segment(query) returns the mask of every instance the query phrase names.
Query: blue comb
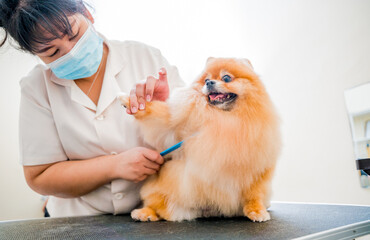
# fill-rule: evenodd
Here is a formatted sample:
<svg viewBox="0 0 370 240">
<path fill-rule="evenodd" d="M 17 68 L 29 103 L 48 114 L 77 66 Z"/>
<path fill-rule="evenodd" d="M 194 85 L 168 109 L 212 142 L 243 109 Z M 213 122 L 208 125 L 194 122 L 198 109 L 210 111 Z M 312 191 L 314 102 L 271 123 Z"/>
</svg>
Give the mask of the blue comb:
<svg viewBox="0 0 370 240">
<path fill-rule="evenodd" d="M 178 143 L 165 150 L 160 153 L 161 156 L 164 156 L 173 151 L 179 148 L 180 148 L 184 141 L 182 141 Z"/>
</svg>

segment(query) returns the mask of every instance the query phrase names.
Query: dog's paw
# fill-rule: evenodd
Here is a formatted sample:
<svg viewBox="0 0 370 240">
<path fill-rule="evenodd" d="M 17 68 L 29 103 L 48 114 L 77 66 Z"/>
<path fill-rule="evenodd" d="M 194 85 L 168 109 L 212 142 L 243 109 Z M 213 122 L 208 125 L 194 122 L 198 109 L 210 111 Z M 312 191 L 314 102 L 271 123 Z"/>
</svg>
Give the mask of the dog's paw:
<svg viewBox="0 0 370 240">
<path fill-rule="evenodd" d="M 132 219 L 136 220 L 137 221 L 159 221 L 160 219 L 157 215 L 153 209 L 146 207 L 144 208 L 132 210 L 131 215 Z"/>
<path fill-rule="evenodd" d="M 257 210 L 259 211 L 244 212 L 245 216 L 246 216 L 251 220 L 254 222 L 263 222 L 267 221 L 271 219 L 270 214 L 266 211 L 268 210 Z"/>
<path fill-rule="evenodd" d="M 122 106 L 126 108 L 130 107 L 129 106 L 130 100 L 129 101 L 129 96 L 125 93 L 120 93 L 117 97 L 120 101 Z"/>
</svg>

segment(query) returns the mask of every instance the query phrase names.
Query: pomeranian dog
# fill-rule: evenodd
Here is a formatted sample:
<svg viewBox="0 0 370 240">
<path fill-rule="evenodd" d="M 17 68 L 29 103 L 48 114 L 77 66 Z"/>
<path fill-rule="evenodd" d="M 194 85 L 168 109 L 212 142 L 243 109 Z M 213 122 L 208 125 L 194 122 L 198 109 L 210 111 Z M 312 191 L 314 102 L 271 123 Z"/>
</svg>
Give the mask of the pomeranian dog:
<svg viewBox="0 0 370 240">
<path fill-rule="evenodd" d="M 269 204 L 271 181 L 281 146 L 281 141 L 278 116 L 264 86 L 255 73 L 249 61 L 245 59 L 209 58 L 204 71 L 198 79 L 189 87 L 180 89 L 172 94 L 168 102 L 153 101 L 147 103 L 145 110 L 137 112 L 134 116 L 137 120 L 145 141 L 159 151 L 166 149 L 180 141 L 185 140 L 181 148 L 173 152 L 171 156 L 172 160 L 165 163 L 157 174 L 150 176 L 144 184 L 140 192 L 143 203 L 143 208 L 134 210 L 130 213 L 133 219 L 141 221 L 157 221 L 162 219 L 170 221 L 190 220 L 201 217 L 220 216 L 245 216 L 254 222 L 262 222 L 270 219 L 270 215 L 267 211 Z M 120 96 L 121 101 L 124 106 L 129 106 L 129 98 L 125 96 Z"/>
</svg>

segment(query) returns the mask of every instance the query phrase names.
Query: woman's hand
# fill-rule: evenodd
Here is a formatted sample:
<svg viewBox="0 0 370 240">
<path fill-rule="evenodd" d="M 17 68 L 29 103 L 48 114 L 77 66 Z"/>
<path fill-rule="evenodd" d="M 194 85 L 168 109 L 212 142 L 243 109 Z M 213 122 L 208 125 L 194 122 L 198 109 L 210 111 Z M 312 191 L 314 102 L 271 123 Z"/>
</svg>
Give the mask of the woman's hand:
<svg viewBox="0 0 370 240">
<path fill-rule="evenodd" d="M 141 147 L 137 147 L 121 153 L 115 156 L 115 160 L 116 162 L 114 170 L 115 174 L 115 178 L 120 178 L 135 182 L 139 182 L 144 180 L 150 175 L 155 174 L 160 168 L 164 161 L 163 157 L 157 152 L 153 150 L 147 148 Z"/>
<path fill-rule="evenodd" d="M 43 195 L 50 195 L 65 198 L 73 198 L 82 196 L 98 188 L 103 185 L 111 182 L 116 179 L 124 179 L 136 182 L 142 181 L 150 175 L 156 173 L 164 161 L 161 155 L 157 152 L 148 148 L 138 147 L 121 153 L 117 155 L 106 155 L 84 160 L 63 161 L 50 164 L 31 166 L 24 166 L 24 172 L 28 185 L 35 191 Z"/>
<path fill-rule="evenodd" d="M 130 92 L 130 107 L 126 110 L 128 114 L 133 114 L 140 110 L 144 110 L 146 102 L 149 102 L 153 100 L 166 101 L 169 96 L 169 87 L 167 79 L 167 73 L 165 68 L 161 68 L 159 72 L 159 78 L 157 79 L 152 76 L 147 77 L 146 83 L 137 83 L 134 88 Z"/>
</svg>

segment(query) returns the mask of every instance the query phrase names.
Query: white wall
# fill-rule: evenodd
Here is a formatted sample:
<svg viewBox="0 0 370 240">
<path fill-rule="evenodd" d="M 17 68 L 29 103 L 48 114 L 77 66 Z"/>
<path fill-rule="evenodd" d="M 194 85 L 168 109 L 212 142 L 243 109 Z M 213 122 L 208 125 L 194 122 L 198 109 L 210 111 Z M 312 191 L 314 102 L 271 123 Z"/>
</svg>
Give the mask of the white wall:
<svg viewBox="0 0 370 240">
<path fill-rule="evenodd" d="M 345 92 L 345 96 L 347 109 L 350 114 L 354 114 L 354 115 L 363 113 L 365 112 L 369 112 L 370 108 L 370 81 L 369 83 L 360 85 L 350 89 Z"/>
<path fill-rule="evenodd" d="M 41 209 L 43 204 L 39 195 L 34 193 L 27 185 L 24 179 L 22 166 L 18 163 L 18 117 L 20 97 L 20 91 L 19 82 L 20 78 L 26 75 L 33 67 L 36 63 L 36 58 L 30 55 L 14 50 L 8 44 L 0 49 L 0 79 L 2 86 L 0 89 L 0 109 L 2 116 L 0 119 L 0 207 L 0 220 L 33 218 L 42 217 Z"/>
<path fill-rule="evenodd" d="M 232 56 L 249 58 L 268 89 L 280 113 L 283 123 L 284 147 L 276 173 L 273 186 L 274 190 L 273 200 L 282 201 L 317 202 L 357 204 L 370 204 L 370 190 L 361 189 L 355 165 L 353 148 L 344 99 L 344 90 L 362 83 L 370 81 L 370 27 L 370 1 L 362 0 L 314 0 L 266 1 L 194 0 L 182 1 L 160 0 L 156 1 L 144 0 L 133 1 L 107 0 L 105 1 L 91 1 L 95 7 L 96 28 L 109 38 L 123 40 L 127 39 L 140 41 L 159 48 L 171 63 L 178 66 L 180 73 L 186 81 L 192 81 L 200 72 L 208 56 L 223 57 Z M 28 189 L 23 179 L 21 168 L 18 164 L 17 133 L 17 124 L 19 97 L 18 82 L 21 76 L 26 74 L 35 62 L 31 56 L 8 50 L 0 50 L 0 70 L 2 83 L 0 108 L 3 113 L 1 120 L 0 171 L 0 220 L 34 217 L 39 217 L 40 197 Z"/>
</svg>

